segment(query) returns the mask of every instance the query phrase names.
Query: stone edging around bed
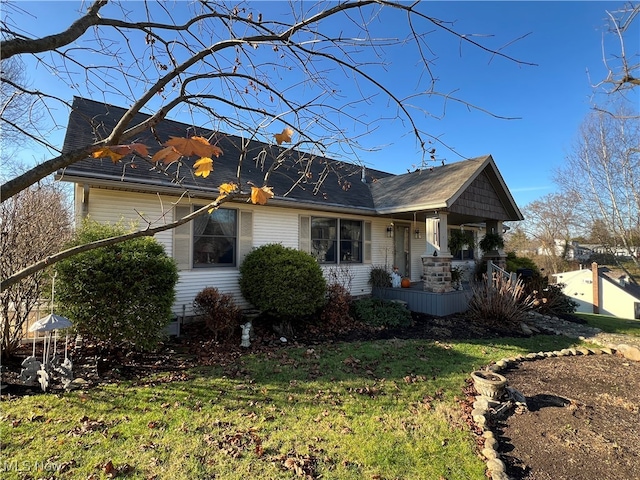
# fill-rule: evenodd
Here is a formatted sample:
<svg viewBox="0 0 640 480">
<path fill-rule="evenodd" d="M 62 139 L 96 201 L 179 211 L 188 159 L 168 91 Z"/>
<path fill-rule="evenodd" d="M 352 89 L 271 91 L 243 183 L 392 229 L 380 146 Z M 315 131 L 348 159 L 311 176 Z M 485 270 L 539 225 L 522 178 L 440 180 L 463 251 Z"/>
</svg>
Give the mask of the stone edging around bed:
<svg viewBox="0 0 640 480">
<path fill-rule="evenodd" d="M 505 466 L 498 451 L 499 443 L 494 433 L 487 425 L 489 418 L 503 418 L 515 409 L 527 409 L 525 397 L 515 389 L 507 386 L 505 395 L 506 399 L 496 401 L 481 395 L 476 395 L 471 414 L 474 422 L 483 432 L 484 446 L 481 452 L 486 460 L 489 477 L 493 480 L 510 480 L 505 470 Z M 563 349 L 558 351 L 531 353 L 502 359 L 486 367 L 487 371 L 499 374 L 503 370 L 510 368 L 521 362 L 538 360 L 553 357 L 587 355 L 618 354 L 629 360 L 640 361 L 640 357 L 635 358 L 638 353 L 638 347 L 621 344 L 615 348 L 606 346 L 599 348 L 580 347 Z"/>
</svg>

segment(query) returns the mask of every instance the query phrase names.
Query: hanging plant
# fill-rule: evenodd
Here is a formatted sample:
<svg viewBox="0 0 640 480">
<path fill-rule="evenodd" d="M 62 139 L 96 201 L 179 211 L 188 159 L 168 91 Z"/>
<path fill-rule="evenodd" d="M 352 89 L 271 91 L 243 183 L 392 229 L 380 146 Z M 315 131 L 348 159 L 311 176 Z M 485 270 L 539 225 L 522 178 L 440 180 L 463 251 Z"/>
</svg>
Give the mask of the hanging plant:
<svg viewBox="0 0 640 480">
<path fill-rule="evenodd" d="M 497 233 L 486 233 L 484 237 L 480 240 L 479 245 L 483 252 L 487 252 L 496 250 L 504 248 L 504 241 L 501 235 Z"/>
<path fill-rule="evenodd" d="M 451 230 L 448 241 L 448 248 L 452 255 L 456 255 L 466 246 L 472 246 L 474 243 L 474 235 L 473 231 L 469 230 Z"/>
</svg>

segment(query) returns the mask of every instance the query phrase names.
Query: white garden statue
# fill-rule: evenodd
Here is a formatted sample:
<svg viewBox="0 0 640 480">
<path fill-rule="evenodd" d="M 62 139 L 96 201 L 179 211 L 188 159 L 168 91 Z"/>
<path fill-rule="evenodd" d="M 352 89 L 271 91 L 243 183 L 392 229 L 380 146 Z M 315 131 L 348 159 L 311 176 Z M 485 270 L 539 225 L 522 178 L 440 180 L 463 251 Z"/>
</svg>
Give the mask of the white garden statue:
<svg viewBox="0 0 640 480">
<path fill-rule="evenodd" d="M 247 323 L 241 325 L 242 331 L 241 343 L 240 347 L 250 347 L 250 335 L 252 327 L 252 323 L 251 322 L 247 322 Z"/>
</svg>

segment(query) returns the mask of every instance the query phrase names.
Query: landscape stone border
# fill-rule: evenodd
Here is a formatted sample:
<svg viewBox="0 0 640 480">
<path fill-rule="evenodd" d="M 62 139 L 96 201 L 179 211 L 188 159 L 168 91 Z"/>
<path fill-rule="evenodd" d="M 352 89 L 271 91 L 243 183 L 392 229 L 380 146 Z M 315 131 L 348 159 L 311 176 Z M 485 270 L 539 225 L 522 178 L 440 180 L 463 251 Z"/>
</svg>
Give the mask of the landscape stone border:
<svg viewBox="0 0 640 480">
<path fill-rule="evenodd" d="M 610 355 L 617 354 L 629 360 L 640 361 L 640 340 L 629 336 L 616 334 L 607 334 L 596 328 L 563 320 L 557 317 L 542 315 L 536 312 L 530 312 L 522 328 L 526 333 L 528 328 L 532 333 L 552 333 L 558 335 L 563 335 L 599 345 L 599 347 L 578 347 L 546 352 L 531 353 L 502 359 L 485 367 L 489 371 L 498 374 L 506 369 L 511 368 L 522 362 L 540 360 L 553 357 L 588 355 Z M 495 434 L 490 428 L 491 420 L 506 418 L 512 411 L 527 410 L 526 398 L 514 388 L 507 386 L 503 398 L 497 401 L 481 395 L 476 395 L 471 414 L 474 422 L 482 431 L 484 442 L 481 452 L 485 459 L 489 476 L 493 480 L 509 480 L 504 462 L 500 459 L 499 444 Z"/>
</svg>

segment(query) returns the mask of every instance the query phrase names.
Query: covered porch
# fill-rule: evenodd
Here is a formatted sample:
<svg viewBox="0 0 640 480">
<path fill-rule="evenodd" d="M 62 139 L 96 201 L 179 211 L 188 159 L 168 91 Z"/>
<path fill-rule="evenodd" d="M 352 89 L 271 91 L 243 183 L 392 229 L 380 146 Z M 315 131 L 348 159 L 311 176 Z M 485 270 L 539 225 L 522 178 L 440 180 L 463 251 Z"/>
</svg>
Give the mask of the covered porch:
<svg viewBox="0 0 640 480">
<path fill-rule="evenodd" d="M 476 262 L 488 259 L 504 270 L 507 256 L 502 248 L 503 221 L 521 221 L 523 217 L 504 182 L 491 155 L 449 165 L 381 179 L 371 185 L 378 213 L 389 218 L 388 237 L 393 237 L 393 265 L 398 267 L 399 274 L 411 280 L 411 288 L 373 288 L 372 295 L 381 298 L 405 302 L 409 310 L 440 316 L 467 311 L 471 293 L 467 283 L 474 278 Z M 497 245 L 482 241 L 497 238 Z M 462 282 L 467 284 L 467 289 L 459 289 Z"/>
<path fill-rule="evenodd" d="M 392 288 L 374 287 L 372 290 L 372 296 L 387 300 L 395 300 L 403 302 L 407 307 L 411 311 L 442 317 L 457 313 L 465 312 L 468 308 L 471 292 L 469 288 L 462 290 L 454 290 L 444 293 L 429 292 L 424 290 L 422 282 L 414 282 L 410 288 Z"/>
</svg>

